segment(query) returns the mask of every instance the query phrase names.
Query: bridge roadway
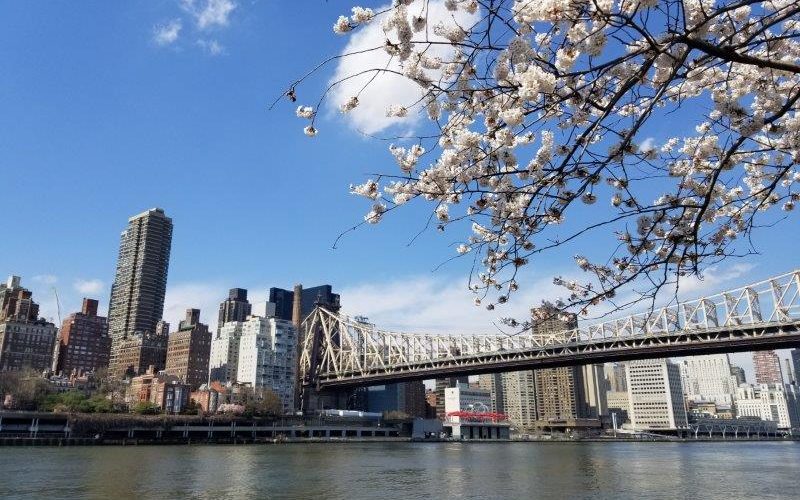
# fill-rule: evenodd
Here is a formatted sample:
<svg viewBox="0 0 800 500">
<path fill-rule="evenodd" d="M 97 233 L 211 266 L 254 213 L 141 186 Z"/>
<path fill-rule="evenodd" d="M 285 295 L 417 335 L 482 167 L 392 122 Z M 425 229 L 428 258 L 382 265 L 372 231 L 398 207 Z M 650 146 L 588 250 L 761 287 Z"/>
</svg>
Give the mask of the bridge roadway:
<svg viewBox="0 0 800 500">
<path fill-rule="evenodd" d="M 304 321 L 300 366 L 303 385 L 319 389 L 352 387 L 402 381 L 641 359 L 800 347 L 800 269 L 752 284 L 690 301 L 682 301 L 628 316 L 560 331 L 550 327 L 522 332 L 516 335 L 422 335 L 381 330 L 361 317 L 353 318 L 318 306 Z"/>
<path fill-rule="evenodd" d="M 643 359 L 754 351 L 789 348 L 800 348 L 800 320 L 786 322 L 769 322 L 666 333 L 662 335 L 650 335 L 602 340 L 579 341 L 527 349 L 479 353 L 453 357 L 444 357 L 438 360 L 396 365 L 386 369 L 347 371 L 335 373 L 317 373 L 317 384 L 306 382 L 306 386 L 316 386 L 319 390 L 348 388 L 406 381 L 513 371 Z"/>
</svg>

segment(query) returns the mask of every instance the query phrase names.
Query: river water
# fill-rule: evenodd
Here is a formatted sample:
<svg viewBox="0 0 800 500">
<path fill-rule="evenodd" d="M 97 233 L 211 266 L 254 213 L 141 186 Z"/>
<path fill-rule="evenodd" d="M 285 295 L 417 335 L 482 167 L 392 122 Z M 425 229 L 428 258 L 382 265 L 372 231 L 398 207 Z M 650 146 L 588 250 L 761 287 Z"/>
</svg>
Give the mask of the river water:
<svg viewBox="0 0 800 500">
<path fill-rule="evenodd" d="M 800 498 L 800 443 L 784 442 L 652 443 L 349 443 L 325 444 L 154 446 L 34 448 L 0 448 L 0 498 L 61 499 L 85 498 L 92 499 L 215 499 L 222 498 L 407 499 L 438 498 L 471 499 L 510 498 L 619 499 L 677 499 Z"/>
</svg>

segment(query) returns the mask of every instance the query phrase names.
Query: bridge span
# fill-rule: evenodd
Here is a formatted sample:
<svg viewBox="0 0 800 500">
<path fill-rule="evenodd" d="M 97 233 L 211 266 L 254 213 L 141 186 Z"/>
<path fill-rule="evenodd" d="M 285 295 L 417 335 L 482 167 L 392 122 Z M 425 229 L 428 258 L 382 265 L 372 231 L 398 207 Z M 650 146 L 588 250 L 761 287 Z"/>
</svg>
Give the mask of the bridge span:
<svg viewBox="0 0 800 500">
<path fill-rule="evenodd" d="M 318 307 L 304 320 L 300 362 L 301 384 L 321 390 L 346 388 L 403 381 L 628 360 L 800 347 L 800 269 L 762 281 L 699 299 L 669 305 L 644 312 L 559 332 L 473 335 L 445 334 L 420 334 L 384 331 L 372 324 Z"/>
</svg>

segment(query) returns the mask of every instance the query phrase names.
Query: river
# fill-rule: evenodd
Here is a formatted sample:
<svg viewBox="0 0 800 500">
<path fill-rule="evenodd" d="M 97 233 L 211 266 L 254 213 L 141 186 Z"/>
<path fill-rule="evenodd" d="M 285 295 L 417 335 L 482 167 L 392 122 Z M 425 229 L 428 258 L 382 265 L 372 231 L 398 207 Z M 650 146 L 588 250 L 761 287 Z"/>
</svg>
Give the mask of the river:
<svg viewBox="0 0 800 500">
<path fill-rule="evenodd" d="M 475 499 L 506 498 L 630 499 L 679 499 L 797 498 L 800 493 L 800 443 L 784 442 L 642 443 L 361 443 L 216 446 L 212 445 L 36 448 L 0 447 L 0 497 L 39 499 L 209 499 L 228 498 L 403 499 L 442 498 Z"/>
</svg>

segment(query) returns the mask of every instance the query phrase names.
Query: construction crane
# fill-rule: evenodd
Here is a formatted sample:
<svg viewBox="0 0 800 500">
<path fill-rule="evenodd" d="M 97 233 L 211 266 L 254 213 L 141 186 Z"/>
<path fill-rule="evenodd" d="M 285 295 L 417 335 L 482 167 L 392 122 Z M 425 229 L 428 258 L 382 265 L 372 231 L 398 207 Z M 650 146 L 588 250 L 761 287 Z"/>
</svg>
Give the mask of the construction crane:
<svg viewBox="0 0 800 500">
<path fill-rule="evenodd" d="M 59 296 L 57 292 L 57 290 L 55 286 L 51 287 L 56 300 L 57 313 L 58 321 L 59 328 L 62 323 L 61 314 L 61 306 Z"/>
</svg>

